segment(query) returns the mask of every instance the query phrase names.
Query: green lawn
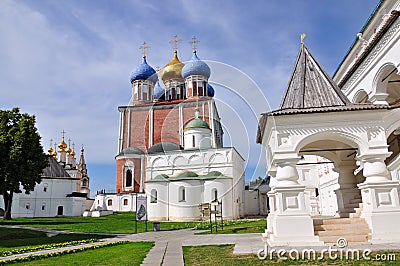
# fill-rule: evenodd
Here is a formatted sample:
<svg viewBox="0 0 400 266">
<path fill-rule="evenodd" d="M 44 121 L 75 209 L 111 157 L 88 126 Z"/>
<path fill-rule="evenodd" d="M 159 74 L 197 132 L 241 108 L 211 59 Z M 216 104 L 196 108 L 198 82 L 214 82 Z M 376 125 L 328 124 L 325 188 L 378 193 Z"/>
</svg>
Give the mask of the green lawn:
<svg viewBox="0 0 400 266">
<path fill-rule="evenodd" d="M 95 234 L 59 234 L 55 236 L 49 237 L 43 232 L 34 231 L 25 229 L 9 228 L 0 227 L 0 254 L 4 251 L 13 249 L 18 248 L 25 248 L 47 244 L 61 243 L 78 240 L 93 239 L 98 239 L 108 237 L 110 236 Z"/>
<path fill-rule="evenodd" d="M 45 218 L 16 218 L 9 221 L 0 220 L 0 225 L 15 225 L 39 228 L 44 228 L 56 230 L 60 230 L 73 232 L 94 233 L 113 233 L 130 234 L 135 232 L 135 213 L 121 213 L 102 217 L 67 217 Z M 161 222 L 160 226 L 161 230 L 168 230 L 188 228 L 192 228 L 198 223 L 194 222 L 181 223 L 175 222 Z M 138 222 L 138 232 L 145 232 L 145 222 Z M 150 232 L 154 223 L 148 221 L 147 226 Z"/>
<path fill-rule="evenodd" d="M 133 242 L 131 243 L 123 244 L 114 246 L 80 252 L 78 253 L 62 255 L 57 257 L 45 258 L 26 262 L 18 263 L 18 265 L 65 265 L 63 266 L 72 265 L 140 265 L 143 260 L 149 251 L 155 244 L 151 242 Z"/>
<path fill-rule="evenodd" d="M 194 265 L 205 265 L 234 266 L 236 265 L 241 266 L 266 265 L 270 264 L 275 265 L 344 265 L 399 265 L 400 253 L 396 253 L 397 261 L 388 261 L 384 262 L 371 260 L 350 261 L 344 260 L 331 260 L 325 259 L 321 261 L 289 260 L 284 260 L 276 258 L 264 260 L 260 260 L 256 255 L 233 255 L 233 251 L 234 245 L 208 245 L 210 246 L 183 247 L 184 259 L 185 265 L 189 266 Z"/>
<path fill-rule="evenodd" d="M 223 230 L 220 223 L 218 223 L 218 225 L 217 232 L 215 229 L 215 225 L 213 222 L 213 234 L 217 233 L 220 234 L 233 234 L 256 233 L 262 233 L 265 231 L 266 225 L 266 221 L 265 219 L 262 219 L 258 220 L 249 220 L 251 221 L 246 220 L 228 221 L 224 222 Z M 200 233 L 198 234 L 211 234 L 211 231 L 209 229 L 209 224 L 205 224 L 203 228 L 203 229 L 208 230 L 208 231 Z"/>
</svg>

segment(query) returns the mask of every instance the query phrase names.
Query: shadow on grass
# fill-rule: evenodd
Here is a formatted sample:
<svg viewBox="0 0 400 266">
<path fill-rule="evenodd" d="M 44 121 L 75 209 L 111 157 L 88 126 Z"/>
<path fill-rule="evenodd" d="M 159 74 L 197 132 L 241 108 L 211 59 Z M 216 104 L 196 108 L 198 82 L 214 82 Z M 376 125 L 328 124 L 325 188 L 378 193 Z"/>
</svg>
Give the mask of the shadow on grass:
<svg viewBox="0 0 400 266">
<path fill-rule="evenodd" d="M 95 239 L 100 239 L 110 237 L 110 235 L 92 234 L 81 234 L 77 233 L 65 234 L 58 234 L 53 236 L 49 236 L 44 232 L 30 230 L 26 229 L 12 228 L 0 228 L 0 248 L 16 248 L 24 246 L 31 246 L 47 244 L 60 243 L 78 240 Z"/>
</svg>

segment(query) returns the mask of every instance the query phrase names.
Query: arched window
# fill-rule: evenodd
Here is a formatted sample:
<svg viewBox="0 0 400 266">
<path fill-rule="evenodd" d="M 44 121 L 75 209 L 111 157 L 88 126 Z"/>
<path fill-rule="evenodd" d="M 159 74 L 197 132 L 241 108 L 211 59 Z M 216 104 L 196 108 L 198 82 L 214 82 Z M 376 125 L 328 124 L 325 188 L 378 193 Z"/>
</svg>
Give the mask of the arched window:
<svg viewBox="0 0 400 266">
<path fill-rule="evenodd" d="M 113 205 L 112 200 L 113 199 L 109 199 L 107 202 L 108 207 L 109 206 L 112 206 Z"/>
<path fill-rule="evenodd" d="M 179 190 L 179 201 L 181 202 L 186 201 L 186 198 L 185 187 L 180 187 Z"/>
<path fill-rule="evenodd" d="M 157 196 L 157 191 L 156 189 L 152 189 L 151 192 L 151 203 L 157 203 L 158 195 Z"/>
<path fill-rule="evenodd" d="M 46 204 L 47 203 L 43 202 L 41 208 L 42 211 L 44 211 L 46 206 Z"/>
<path fill-rule="evenodd" d="M 129 168 L 126 172 L 125 183 L 125 187 L 132 187 L 132 172 Z"/>
<path fill-rule="evenodd" d="M 123 201 L 123 205 L 126 206 L 128 205 L 128 199 L 124 199 Z"/>
</svg>

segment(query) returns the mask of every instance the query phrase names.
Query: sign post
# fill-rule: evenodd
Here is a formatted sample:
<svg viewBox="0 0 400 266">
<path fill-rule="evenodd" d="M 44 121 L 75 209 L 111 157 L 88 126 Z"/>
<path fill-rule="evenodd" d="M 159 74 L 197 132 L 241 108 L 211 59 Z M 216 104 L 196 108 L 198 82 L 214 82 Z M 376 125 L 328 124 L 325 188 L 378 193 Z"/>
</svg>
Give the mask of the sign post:
<svg viewBox="0 0 400 266">
<path fill-rule="evenodd" d="M 147 197 L 145 196 L 137 196 L 136 199 L 136 207 L 135 226 L 135 233 L 137 233 L 137 222 L 140 221 L 145 221 L 146 227 L 146 233 L 147 231 L 147 222 L 148 218 L 147 211 Z"/>
</svg>

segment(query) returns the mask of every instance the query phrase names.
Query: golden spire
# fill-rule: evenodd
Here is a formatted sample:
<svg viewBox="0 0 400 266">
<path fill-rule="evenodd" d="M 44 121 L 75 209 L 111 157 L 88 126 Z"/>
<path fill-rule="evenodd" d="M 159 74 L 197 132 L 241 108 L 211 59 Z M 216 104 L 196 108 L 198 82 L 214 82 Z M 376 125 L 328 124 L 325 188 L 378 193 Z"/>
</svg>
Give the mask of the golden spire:
<svg viewBox="0 0 400 266">
<path fill-rule="evenodd" d="M 194 110 L 195 110 L 195 118 L 199 118 L 200 114 L 199 107 L 199 96 L 197 95 L 195 96 L 196 100 L 196 106 Z"/>
<path fill-rule="evenodd" d="M 67 148 L 67 145 L 64 140 L 64 136 L 66 132 L 64 130 L 61 132 L 62 136 L 62 141 L 58 144 L 59 150 L 60 148 L 59 152 L 65 152 L 65 148 Z"/>
<path fill-rule="evenodd" d="M 304 34 L 303 32 L 301 35 L 301 45 L 304 46 L 304 40 L 306 36 L 305 32 Z"/>
<path fill-rule="evenodd" d="M 48 150 L 48 155 L 53 155 L 53 151 L 54 151 L 52 147 L 53 143 L 53 139 L 48 140 L 50 141 L 50 146 Z"/>
<path fill-rule="evenodd" d="M 75 150 L 75 143 L 72 143 L 72 150 L 70 154 L 71 155 L 74 160 L 75 158 L 75 156 L 76 154 L 74 150 Z"/>
<path fill-rule="evenodd" d="M 190 44 L 192 45 L 193 51 L 194 53 L 197 52 L 197 46 L 200 42 L 194 35 L 189 43 Z"/>
<path fill-rule="evenodd" d="M 147 50 L 151 47 L 150 46 L 149 47 L 145 41 L 143 43 L 139 48 L 139 50 L 141 50 L 143 54 L 143 58 L 146 58 L 147 54 Z"/>
<path fill-rule="evenodd" d="M 57 156 L 57 150 L 56 152 L 57 145 L 58 144 L 54 143 L 54 147 L 53 156 L 55 159 Z"/>
<path fill-rule="evenodd" d="M 71 139 L 68 139 L 68 147 L 67 151 L 66 151 L 68 155 L 70 155 L 72 151 L 71 148 Z"/>
<path fill-rule="evenodd" d="M 174 39 L 169 42 L 169 43 L 173 45 L 173 48 L 174 52 L 177 52 L 178 49 L 177 44 L 182 42 L 182 39 L 178 39 L 178 37 L 175 33 L 174 38 Z"/>
</svg>

